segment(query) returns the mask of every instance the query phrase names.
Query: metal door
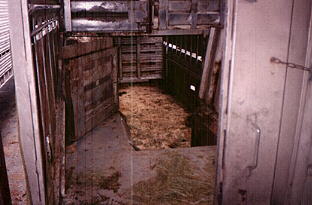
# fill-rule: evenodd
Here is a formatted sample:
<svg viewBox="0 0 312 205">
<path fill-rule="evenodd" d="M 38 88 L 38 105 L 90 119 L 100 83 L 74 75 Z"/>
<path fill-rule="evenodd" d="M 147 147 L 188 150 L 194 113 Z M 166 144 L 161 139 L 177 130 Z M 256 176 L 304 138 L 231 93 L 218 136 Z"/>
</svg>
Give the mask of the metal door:
<svg viewBox="0 0 312 205">
<path fill-rule="evenodd" d="M 302 112 L 302 107 L 305 103 L 302 91 L 303 86 L 302 82 L 307 82 L 305 71 L 291 68 L 281 64 L 271 63 L 270 58 L 275 57 L 303 65 L 305 64 L 311 6 L 311 2 L 307 0 L 294 0 L 258 1 L 234 0 L 236 1 L 228 1 L 228 12 L 226 18 L 226 46 L 223 64 L 222 84 L 221 99 L 222 97 L 221 122 L 219 132 L 219 140 L 217 190 L 218 195 L 217 200 L 219 204 L 289 204 L 292 196 L 287 195 L 289 191 L 298 194 L 291 186 L 293 175 L 291 171 L 292 159 L 296 154 L 295 148 L 299 138 L 302 123 L 299 119 Z M 300 204 L 298 200 L 292 204 Z"/>
</svg>

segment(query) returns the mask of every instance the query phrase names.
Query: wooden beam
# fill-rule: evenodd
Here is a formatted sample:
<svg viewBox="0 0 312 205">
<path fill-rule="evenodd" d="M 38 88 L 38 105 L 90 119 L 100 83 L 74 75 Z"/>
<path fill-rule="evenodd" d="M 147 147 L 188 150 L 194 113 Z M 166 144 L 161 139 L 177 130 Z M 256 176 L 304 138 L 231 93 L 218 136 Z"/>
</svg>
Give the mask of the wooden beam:
<svg viewBox="0 0 312 205">
<path fill-rule="evenodd" d="M 35 76 L 30 35 L 30 30 L 27 0 L 9 0 L 10 35 L 12 40 L 11 44 L 16 94 L 16 98 L 19 124 L 19 136 L 21 144 L 21 148 L 27 180 L 27 184 L 30 196 L 30 200 L 32 204 L 38 204 L 45 205 L 45 196 L 43 164 L 39 128 L 38 109 Z"/>
<path fill-rule="evenodd" d="M 204 98 L 206 90 L 207 90 L 208 86 L 209 73 L 210 73 L 212 62 L 212 57 L 211 53 L 213 52 L 213 45 L 215 38 L 216 30 L 215 28 L 211 28 L 209 36 L 208 44 L 207 46 L 206 53 L 203 66 L 202 78 L 201 81 L 199 93 L 199 98 L 202 99 Z"/>
</svg>

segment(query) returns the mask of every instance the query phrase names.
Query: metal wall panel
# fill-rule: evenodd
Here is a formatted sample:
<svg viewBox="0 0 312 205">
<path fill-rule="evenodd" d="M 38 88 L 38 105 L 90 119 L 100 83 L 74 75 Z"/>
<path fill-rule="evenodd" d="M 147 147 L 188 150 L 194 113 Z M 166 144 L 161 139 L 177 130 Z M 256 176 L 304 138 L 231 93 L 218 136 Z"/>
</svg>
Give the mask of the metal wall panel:
<svg viewBox="0 0 312 205">
<path fill-rule="evenodd" d="M 270 62 L 271 57 L 278 57 L 284 61 L 288 61 L 304 65 L 308 32 L 307 28 L 310 10 L 310 2 L 302 0 L 279 0 L 267 2 L 263 1 L 251 2 L 237 0 L 229 3 L 227 31 L 225 55 L 223 68 L 221 97 L 222 101 L 221 120 L 219 132 L 218 187 L 218 204 L 310 204 L 302 201 L 304 180 L 309 180 L 308 154 L 311 148 L 311 130 L 307 128 L 312 124 L 308 119 L 308 126 L 297 121 L 300 104 L 305 104 L 304 99 L 299 100 L 303 81 L 303 71 Z M 295 150 L 297 134 L 296 128 L 303 133 L 306 142 L 302 142 L 300 151 L 305 150 L 301 155 L 297 155 Z M 293 175 L 289 174 L 290 164 L 290 157 L 297 157 L 297 165 L 294 169 L 297 176 L 296 184 L 292 181 Z M 310 119 L 310 106 L 306 106 L 309 112 L 306 117 Z M 287 189 L 292 189 L 294 196 L 290 196 Z M 282 12 L 276 12 L 277 7 Z"/>
<path fill-rule="evenodd" d="M 143 32 L 147 30 L 148 20 L 148 1 L 144 0 L 122 1 L 74 1 L 66 0 L 64 9 L 66 29 L 68 31 L 78 31 L 76 32 L 89 31 L 100 32 L 141 31 Z"/>
<path fill-rule="evenodd" d="M 11 78 L 13 74 L 12 65 L 11 53 L 10 48 L 9 26 L 8 11 L 8 5 L 7 0 L 0 0 L 0 87 L 1 87 Z"/>
</svg>

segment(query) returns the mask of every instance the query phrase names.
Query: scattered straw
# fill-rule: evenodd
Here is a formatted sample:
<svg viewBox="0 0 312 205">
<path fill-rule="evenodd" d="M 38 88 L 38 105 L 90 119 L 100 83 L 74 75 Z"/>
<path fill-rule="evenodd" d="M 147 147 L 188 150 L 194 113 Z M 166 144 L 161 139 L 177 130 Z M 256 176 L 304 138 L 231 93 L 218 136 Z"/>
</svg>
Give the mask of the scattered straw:
<svg viewBox="0 0 312 205">
<path fill-rule="evenodd" d="M 212 204 L 214 188 L 213 185 L 213 180 L 209 180 L 209 176 L 202 176 L 208 173 L 203 173 L 191 166 L 189 159 L 175 152 L 167 153 L 167 156 L 158 160 L 155 167 L 157 173 L 156 177 L 146 181 L 141 181 L 133 186 L 133 194 L 132 199 L 135 204 L 143 204 L 156 205 L 160 204 L 181 205 Z"/>
</svg>

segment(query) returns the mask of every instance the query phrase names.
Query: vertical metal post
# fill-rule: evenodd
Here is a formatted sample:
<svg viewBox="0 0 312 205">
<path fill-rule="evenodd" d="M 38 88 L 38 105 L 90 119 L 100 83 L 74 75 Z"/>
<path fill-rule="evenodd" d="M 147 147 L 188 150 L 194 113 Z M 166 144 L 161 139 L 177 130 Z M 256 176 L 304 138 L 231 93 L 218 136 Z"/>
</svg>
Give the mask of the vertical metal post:
<svg viewBox="0 0 312 205">
<path fill-rule="evenodd" d="M 27 0 L 9 0 L 9 7 L 10 33 L 12 41 L 11 45 L 13 64 L 15 83 L 17 108 L 18 112 L 19 128 L 19 135 L 27 181 L 28 188 L 30 195 L 30 203 L 35 204 L 46 205 L 45 197 L 43 164 L 42 157 L 39 127 L 39 123 L 37 97 L 35 75 L 32 52 L 32 47 L 31 42 Z"/>
<path fill-rule="evenodd" d="M 72 27 L 71 12 L 71 1 L 69 0 L 64 0 L 64 18 L 65 26 L 65 30 L 70 32 L 71 30 L 72 32 Z"/>
</svg>

